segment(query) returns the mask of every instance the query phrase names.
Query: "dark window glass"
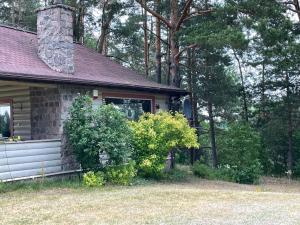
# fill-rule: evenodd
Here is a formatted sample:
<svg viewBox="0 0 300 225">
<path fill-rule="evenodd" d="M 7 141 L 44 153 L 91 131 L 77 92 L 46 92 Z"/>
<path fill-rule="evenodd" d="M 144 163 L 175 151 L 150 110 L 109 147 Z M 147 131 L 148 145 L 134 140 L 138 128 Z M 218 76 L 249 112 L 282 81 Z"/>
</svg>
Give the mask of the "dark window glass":
<svg viewBox="0 0 300 225">
<path fill-rule="evenodd" d="M 142 114 L 147 112 L 151 113 L 151 100 L 132 99 L 114 98 L 109 98 L 109 97 L 104 99 L 106 104 L 111 104 L 115 105 L 118 109 L 127 115 L 128 118 L 133 120 L 137 120 Z"/>
<path fill-rule="evenodd" d="M 1 103 L 0 101 L 0 138 L 6 137 L 10 137 L 11 136 L 10 123 L 11 117 L 10 113 L 11 111 L 11 107 L 10 103 Z"/>
</svg>

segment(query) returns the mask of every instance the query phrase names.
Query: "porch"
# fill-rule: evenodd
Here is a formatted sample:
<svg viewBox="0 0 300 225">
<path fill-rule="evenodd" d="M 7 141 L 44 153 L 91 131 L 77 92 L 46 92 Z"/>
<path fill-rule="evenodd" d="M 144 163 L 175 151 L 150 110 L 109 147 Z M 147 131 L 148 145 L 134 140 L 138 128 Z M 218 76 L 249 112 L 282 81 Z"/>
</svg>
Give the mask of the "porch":
<svg viewBox="0 0 300 225">
<path fill-rule="evenodd" d="M 20 179 L 25 179 L 61 173 L 73 170 L 69 166 L 74 157 L 68 151 L 64 146 L 64 138 L 62 137 L 63 129 L 63 121 L 66 116 L 67 106 L 71 104 L 72 98 L 68 99 L 60 89 L 58 85 L 53 84 L 33 83 L 14 81 L 0 80 L 0 181 L 6 181 Z M 63 97 L 67 99 L 62 101 Z"/>
<path fill-rule="evenodd" d="M 93 93 L 94 102 L 94 106 L 104 103 L 108 104 L 112 103 L 125 113 L 129 119 L 136 119 L 144 112 L 153 112 L 163 110 L 168 110 L 168 95 L 143 92 L 113 88 L 101 88 L 92 86 L 88 86 L 67 84 L 56 84 L 0 80 L 0 180 L 7 180 L 18 179 L 36 176 L 46 176 L 56 173 L 64 173 L 70 171 L 77 171 L 80 167 L 76 161 L 72 151 L 68 146 L 65 138 L 63 134 L 63 126 L 68 114 L 69 109 L 75 97 L 80 93 L 84 94 Z"/>
<path fill-rule="evenodd" d="M 19 179 L 24 179 L 29 178 L 40 177 L 53 174 L 62 173 L 61 144 L 61 140 L 57 139 L 53 140 L 22 141 L 18 142 L 4 142 L 0 143 L 0 181 L 7 181 Z"/>
</svg>

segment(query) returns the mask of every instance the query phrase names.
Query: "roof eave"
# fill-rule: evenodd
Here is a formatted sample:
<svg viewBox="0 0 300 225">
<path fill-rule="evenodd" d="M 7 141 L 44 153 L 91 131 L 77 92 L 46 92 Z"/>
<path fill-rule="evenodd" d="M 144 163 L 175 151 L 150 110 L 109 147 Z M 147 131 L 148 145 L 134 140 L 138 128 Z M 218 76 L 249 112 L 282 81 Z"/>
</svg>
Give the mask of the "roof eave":
<svg viewBox="0 0 300 225">
<path fill-rule="evenodd" d="M 69 84 L 84 85 L 90 86 L 111 87 L 125 89 L 133 89 L 148 92 L 161 93 L 179 96 L 184 96 L 188 94 L 189 94 L 189 92 L 183 89 L 175 88 L 166 88 L 154 87 L 135 85 L 104 82 L 94 81 L 90 80 L 74 79 L 70 79 L 63 77 L 59 78 L 55 77 L 36 75 L 27 74 L 15 73 L 1 72 L 0 70 L 0 78 L 9 80 L 16 79 L 24 81 L 38 82 L 59 83 Z"/>
</svg>

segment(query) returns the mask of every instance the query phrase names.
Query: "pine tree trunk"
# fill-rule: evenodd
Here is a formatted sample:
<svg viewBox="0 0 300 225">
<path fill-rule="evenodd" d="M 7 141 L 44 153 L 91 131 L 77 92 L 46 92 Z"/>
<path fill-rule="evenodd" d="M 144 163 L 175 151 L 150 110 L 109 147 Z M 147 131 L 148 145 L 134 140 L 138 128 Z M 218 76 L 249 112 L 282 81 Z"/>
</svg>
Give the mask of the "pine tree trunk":
<svg viewBox="0 0 300 225">
<path fill-rule="evenodd" d="M 23 11 L 23 0 L 18 0 L 18 24 L 20 25 L 22 23 Z"/>
<path fill-rule="evenodd" d="M 11 16 L 11 21 L 12 25 L 15 25 L 15 21 L 16 19 L 15 16 L 16 18 L 15 11 L 15 1 L 12 1 Z"/>
<path fill-rule="evenodd" d="M 147 16 L 147 12 L 146 10 L 142 10 L 144 11 L 143 14 L 143 21 L 144 37 L 144 58 L 145 70 L 145 74 L 148 78 L 149 75 L 149 71 L 148 58 L 148 33 Z M 145 0 L 144 3 L 145 5 Z"/>
<path fill-rule="evenodd" d="M 216 142 L 215 128 L 213 112 L 213 108 L 211 100 L 209 98 L 208 103 L 208 111 L 209 117 L 210 135 L 211 142 L 212 158 L 212 163 L 214 168 L 217 168 L 218 164 L 218 159 L 217 155 Z"/>
<path fill-rule="evenodd" d="M 287 166 L 288 172 L 293 172 L 292 171 L 293 167 L 293 148 L 292 144 L 293 128 L 292 117 L 292 113 L 291 94 L 289 80 L 289 76 L 287 72 L 286 77 L 286 91 L 287 95 L 286 97 L 288 117 L 288 147 L 287 162 Z M 288 174 L 291 175 L 290 173 Z"/>
<path fill-rule="evenodd" d="M 297 12 L 298 18 L 300 23 L 300 7 L 299 0 L 293 0 L 294 5 Z"/>
<path fill-rule="evenodd" d="M 179 50 L 179 46 L 176 34 L 177 33 L 176 26 L 179 19 L 178 16 L 178 0 L 171 0 L 170 4 L 171 8 L 170 22 L 172 27 L 171 26 L 170 33 L 170 46 L 171 56 L 170 75 L 170 79 L 171 85 L 178 87 L 180 87 L 180 83 L 179 70 L 179 60 L 178 56 Z"/>
<path fill-rule="evenodd" d="M 192 111 L 192 115 L 191 122 L 190 121 L 191 126 L 197 129 L 199 128 L 198 114 L 197 107 L 197 98 L 194 86 L 196 82 L 195 81 L 195 77 L 194 64 L 195 66 L 194 57 L 194 49 L 188 49 L 187 52 L 187 65 L 188 69 L 187 78 L 188 90 L 190 93 L 190 98 Z M 191 159 L 190 161 L 193 166 L 194 161 L 195 162 L 196 151 L 193 147 L 193 149 L 191 149 Z"/>
<path fill-rule="evenodd" d="M 162 83 L 161 68 L 161 22 L 159 18 L 156 18 L 155 25 L 156 29 L 156 71 L 157 81 L 158 83 Z M 160 8 L 161 0 L 156 0 L 157 8 L 157 12 L 161 13 L 160 12 Z"/>
<path fill-rule="evenodd" d="M 99 54 L 105 54 L 105 44 L 109 28 L 110 28 L 110 24 L 112 19 L 113 19 L 113 15 L 106 12 L 107 8 L 108 1 L 106 1 L 103 6 L 102 11 L 101 25 L 100 36 L 98 40 L 97 46 Z"/>
<path fill-rule="evenodd" d="M 101 27 L 100 36 L 98 42 L 98 52 L 101 54 L 103 54 L 105 41 L 107 29 L 106 26 L 106 24 L 102 24 Z"/>
<path fill-rule="evenodd" d="M 245 86 L 243 73 L 241 63 L 239 58 L 235 51 L 234 50 L 234 55 L 238 64 L 240 76 L 242 88 L 243 107 L 244 114 L 244 118 L 247 123 L 249 121 L 248 110 L 247 97 L 246 90 Z"/>
<path fill-rule="evenodd" d="M 79 16 L 78 14 L 79 20 L 79 25 L 78 23 L 79 29 L 79 39 L 78 41 L 82 44 L 84 44 L 84 34 L 85 30 L 84 23 L 85 10 L 84 5 L 84 1 L 82 0 L 80 0 L 79 7 Z"/>
<path fill-rule="evenodd" d="M 264 123 L 265 119 L 265 107 L 266 103 L 265 88 L 265 61 L 263 61 L 262 64 L 262 74 L 261 87 L 261 91 L 260 108 L 259 125 L 262 125 Z"/>
</svg>

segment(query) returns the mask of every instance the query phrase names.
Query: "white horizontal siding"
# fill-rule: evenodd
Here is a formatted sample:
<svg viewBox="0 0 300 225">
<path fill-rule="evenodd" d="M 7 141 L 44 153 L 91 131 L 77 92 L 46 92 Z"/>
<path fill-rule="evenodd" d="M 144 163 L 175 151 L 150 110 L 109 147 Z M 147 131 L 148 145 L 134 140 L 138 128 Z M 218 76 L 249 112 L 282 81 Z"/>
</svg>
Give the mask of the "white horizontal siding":
<svg viewBox="0 0 300 225">
<path fill-rule="evenodd" d="M 30 140 L 31 138 L 31 112 L 30 93 L 29 86 L 7 85 L 5 85 L 0 87 L 0 99 L 11 99 L 13 103 L 12 107 L 13 115 L 12 113 L 13 121 L 13 135 L 16 136 L 21 136 L 22 138 L 26 140 Z"/>
<path fill-rule="evenodd" d="M 12 143 L 0 144 L 0 180 L 4 180 L 41 175 L 46 175 L 50 173 L 62 172 L 61 150 L 61 140 L 55 140 L 51 141 L 32 141 L 16 143 Z"/>
</svg>

